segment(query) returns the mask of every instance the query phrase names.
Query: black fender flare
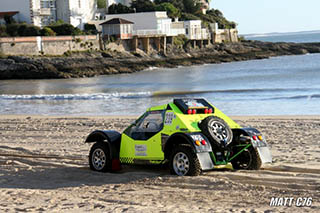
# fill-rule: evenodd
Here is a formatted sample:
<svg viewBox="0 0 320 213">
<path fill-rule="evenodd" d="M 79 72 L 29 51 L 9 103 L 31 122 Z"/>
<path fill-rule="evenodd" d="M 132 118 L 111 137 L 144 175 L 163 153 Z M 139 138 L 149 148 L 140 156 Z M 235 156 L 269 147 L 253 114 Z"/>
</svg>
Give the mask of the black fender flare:
<svg viewBox="0 0 320 213">
<path fill-rule="evenodd" d="M 243 134 L 245 136 L 249 136 L 250 138 L 250 142 L 253 146 L 254 147 L 256 148 L 257 146 L 252 139 L 252 138 L 255 134 L 256 136 L 261 135 L 261 132 L 258 130 L 254 128 L 250 127 L 246 127 L 246 128 L 237 129 L 233 129 L 233 133 L 234 133 L 239 136 L 239 135 Z M 268 146 L 268 144 L 264 138 L 262 142 L 260 140 L 260 146 Z"/>
<path fill-rule="evenodd" d="M 166 160 L 170 158 L 171 149 L 172 150 L 174 145 L 181 144 L 190 144 L 193 149 L 194 153 L 209 152 L 213 151 L 210 143 L 208 139 L 202 133 L 198 132 L 196 133 L 175 133 L 168 137 L 162 137 L 162 149 L 165 155 Z M 195 143 L 195 142 L 191 135 L 200 135 L 206 142 L 206 144 L 204 145 L 197 146 Z"/>
<path fill-rule="evenodd" d="M 253 135 L 257 135 L 261 134 L 260 131 L 254 128 L 250 127 L 244 127 L 246 128 L 232 129 L 232 131 L 235 137 L 236 136 L 240 136 L 242 133 L 242 135 L 252 137 Z"/>
<path fill-rule="evenodd" d="M 105 143 L 108 147 L 110 151 L 110 155 L 111 159 L 119 159 L 120 147 L 121 139 L 121 135 L 119 132 L 112 130 L 96 130 L 91 133 L 90 133 L 88 137 L 86 138 L 85 143 L 89 143 L 98 142 Z"/>
</svg>

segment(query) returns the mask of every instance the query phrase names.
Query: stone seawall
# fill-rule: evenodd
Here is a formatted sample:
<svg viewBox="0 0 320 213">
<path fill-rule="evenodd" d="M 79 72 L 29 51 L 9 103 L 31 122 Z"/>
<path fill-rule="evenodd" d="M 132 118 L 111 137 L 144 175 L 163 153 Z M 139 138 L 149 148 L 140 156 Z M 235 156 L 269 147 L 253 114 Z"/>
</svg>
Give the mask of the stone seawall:
<svg viewBox="0 0 320 213">
<path fill-rule="evenodd" d="M 42 36 L 34 37 L 10 37 L 0 38 L 0 53 L 7 55 L 42 55 L 62 55 L 68 51 L 81 51 L 90 49 L 92 50 L 96 50 L 100 49 L 98 36 L 94 35 L 88 35 L 86 36 L 50 36 L 40 37 Z"/>
</svg>

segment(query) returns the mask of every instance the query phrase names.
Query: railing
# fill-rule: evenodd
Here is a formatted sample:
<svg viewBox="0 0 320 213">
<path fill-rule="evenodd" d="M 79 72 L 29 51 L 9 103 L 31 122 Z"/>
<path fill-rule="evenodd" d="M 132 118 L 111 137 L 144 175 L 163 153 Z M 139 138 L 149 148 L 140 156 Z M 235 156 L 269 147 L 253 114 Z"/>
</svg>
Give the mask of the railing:
<svg viewBox="0 0 320 213">
<path fill-rule="evenodd" d="M 147 35 L 161 35 L 166 34 L 162 31 L 160 30 L 136 30 L 132 32 L 132 35 L 136 35 L 140 36 Z"/>
<path fill-rule="evenodd" d="M 136 30 L 132 32 L 132 35 L 144 36 L 145 35 L 161 35 L 172 36 L 176 36 L 180 34 L 185 34 L 185 30 L 184 28 L 182 29 L 171 29 L 167 31 L 159 30 Z"/>
</svg>

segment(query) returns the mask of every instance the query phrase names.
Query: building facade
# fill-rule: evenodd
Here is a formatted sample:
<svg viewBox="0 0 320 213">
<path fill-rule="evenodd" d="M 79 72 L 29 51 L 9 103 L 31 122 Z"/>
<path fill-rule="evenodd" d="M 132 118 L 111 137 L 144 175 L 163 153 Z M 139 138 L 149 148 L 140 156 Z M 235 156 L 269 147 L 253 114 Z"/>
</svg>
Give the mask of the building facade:
<svg viewBox="0 0 320 213">
<path fill-rule="evenodd" d="M 56 11 L 57 20 L 63 20 L 63 21 L 81 29 L 83 29 L 84 24 L 94 19 L 95 13 L 97 8 L 96 5 L 96 0 L 56 0 Z"/>
<path fill-rule="evenodd" d="M 148 12 L 134 13 L 105 15 L 103 19 L 108 20 L 115 18 L 120 18 L 125 19 L 134 23 L 133 28 L 133 34 L 139 35 L 156 34 L 165 34 L 170 33 L 171 25 L 171 19 L 169 18 L 168 17 L 166 12 L 160 11 L 156 11 L 152 12 Z"/>
<path fill-rule="evenodd" d="M 83 25 L 89 21 L 94 19 L 94 15 L 96 11 L 96 0 L 0 0 L 1 3 L 0 12 L 5 12 L 16 11 L 19 13 L 13 17 L 19 22 L 25 22 L 29 24 L 33 24 L 41 27 L 45 26 L 60 19 L 67 23 L 71 24 L 76 27 L 83 29 Z"/>
</svg>

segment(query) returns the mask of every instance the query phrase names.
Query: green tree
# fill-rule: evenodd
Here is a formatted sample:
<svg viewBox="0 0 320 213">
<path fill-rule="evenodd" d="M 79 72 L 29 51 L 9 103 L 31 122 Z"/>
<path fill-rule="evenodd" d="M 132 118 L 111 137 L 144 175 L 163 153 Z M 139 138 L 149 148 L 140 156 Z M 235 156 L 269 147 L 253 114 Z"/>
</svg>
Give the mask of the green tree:
<svg viewBox="0 0 320 213">
<path fill-rule="evenodd" d="M 12 16 L 5 15 L 4 18 L 6 25 L 11 24 L 17 23 L 16 22 L 13 18 Z"/>
<path fill-rule="evenodd" d="M 152 1 L 148 0 L 133 0 L 131 4 L 131 8 L 137 12 L 149 12 L 157 10 L 155 9 L 155 5 Z"/>
<path fill-rule="evenodd" d="M 108 9 L 108 13 L 111 14 L 118 14 L 129 13 L 133 13 L 134 11 L 133 9 L 124 5 L 120 3 L 118 4 L 112 4 Z"/>
<path fill-rule="evenodd" d="M 184 7 L 183 0 L 154 0 L 154 3 L 157 5 L 164 3 L 170 3 L 175 7 L 181 11 L 181 12 L 184 11 Z"/>
<path fill-rule="evenodd" d="M 184 12 L 194 14 L 194 15 L 196 14 L 203 13 L 201 12 L 201 8 L 202 4 L 200 2 L 193 0 L 183 0 L 184 8 Z"/>
<path fill-rule="evenodd" d="M 107 7 L 106 2 L 106 0 L 97 0 L 97 7 L 100 8 L 106 8 Z"/>
<path fill-rule="evenodd" d="M 172 4 L 167 2 L 163 2 L 165 3 L 162 3 L 158 5 L 155 6 L 157 7 L 155 7 L 157 11 L 167 11 L 168 16 L 171 18 L 181 17 L 181 13 L 180 10 L 173 6 L 175 5 Z"/>
</svg>

